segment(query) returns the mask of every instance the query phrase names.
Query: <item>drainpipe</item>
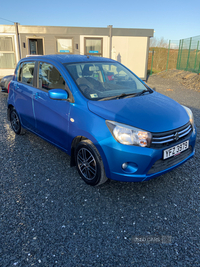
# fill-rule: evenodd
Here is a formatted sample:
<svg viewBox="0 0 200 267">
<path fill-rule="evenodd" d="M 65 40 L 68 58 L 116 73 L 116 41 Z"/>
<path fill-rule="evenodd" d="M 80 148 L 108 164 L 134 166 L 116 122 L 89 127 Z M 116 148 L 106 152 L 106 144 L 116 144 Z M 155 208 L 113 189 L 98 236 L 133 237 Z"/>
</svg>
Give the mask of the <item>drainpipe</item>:
<svg viewBox="0 0 200 267">
<path fill-rule="evenodd" d="M 112 54 L 112 25 L 110 25 L 108 26 L 109 30 L 110 44 L 109 53 L 109 57 L 111 60 Z"/>
<path fill-rule="evenodd" d="M 16 22 L 14 23 L 15 27 L 16 41 L 16 49 L 17 61 L 19 61 L 21 59 L 20 50 L 19 36 L 18 27 L 18 23 Z"/>
</svg>

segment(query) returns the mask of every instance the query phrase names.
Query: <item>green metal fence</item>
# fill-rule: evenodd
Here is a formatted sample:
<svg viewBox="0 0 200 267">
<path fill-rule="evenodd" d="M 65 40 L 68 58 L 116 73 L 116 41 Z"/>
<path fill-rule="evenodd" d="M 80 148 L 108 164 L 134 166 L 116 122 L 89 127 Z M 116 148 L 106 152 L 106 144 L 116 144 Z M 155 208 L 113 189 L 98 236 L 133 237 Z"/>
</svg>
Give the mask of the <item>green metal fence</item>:
<svg viewBox="0 0 200 267">
<path fill-rule="evenodd" d="M 168 46 L 168 54 L 166 64 L 166 70 L 169 69 L 176 69 L 177 67 L 177 63 L 179 52 L 179 41 L 177 40 L 170 40 Z"/>
<path fill-rule="evenodd" d="M 195 36 L 197 37 L 193 37 L 189 38 L 180 40 L 179 45 L 179 50 L 177 62 L 177 69 L 189 71 L 193 72 L 200 73 L 200 36 Z"/>
<path fill-rule="evenodd" d="M 193 37 L 179 40 L 170 40 L 168 45 L 165 47 L 150 47 L 148 70 L 150 75 L 153 73 L 162 71 L 170 69 L 176 69 L 189 71 L 193 72 L 200 73 L 200 36 Z"/>
</svg>

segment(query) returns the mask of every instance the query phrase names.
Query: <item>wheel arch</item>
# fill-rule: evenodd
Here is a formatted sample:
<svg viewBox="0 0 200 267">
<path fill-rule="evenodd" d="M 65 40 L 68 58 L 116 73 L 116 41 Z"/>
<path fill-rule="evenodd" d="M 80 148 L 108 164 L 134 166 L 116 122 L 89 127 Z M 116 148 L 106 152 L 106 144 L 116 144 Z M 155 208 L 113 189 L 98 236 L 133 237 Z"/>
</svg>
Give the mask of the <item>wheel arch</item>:
<svg viewBox="0 0 200 267">
<path fill-rule="evenodd" d="M 10 120 L 10 114 L 11 110 L 15 107 L 13 105 L 9 104 L 7 110 L 7 118 L 9 122 Z"/>
<path fill-rule="evenodd" d="M 72 167 L 76 165 L 75 154 L 75 149 L 79 142 L 83 140 L 89 140 L 89 139 L 83 136 L 76 136 L 73 140 L 71 144 L 71 153 L 70 166 Z"/>
<path fill-rule="evenodd" d="M 110 177 L 110 169 L 104 152 L 102 148 L 98 143 L 96 140 L 95 144 L 91 139 L 84 136 L 76 136 L 73 140 L 71 144 L 71 152 L 70 165 L 71 167 L 76 166 L 75 151 L 77 144 L 83 140 L 88 140 L 92 142 L 98 151 L 102 159 L 104 166 L 104 167 L 106 174 L 107 177 Z"/>
</svg>

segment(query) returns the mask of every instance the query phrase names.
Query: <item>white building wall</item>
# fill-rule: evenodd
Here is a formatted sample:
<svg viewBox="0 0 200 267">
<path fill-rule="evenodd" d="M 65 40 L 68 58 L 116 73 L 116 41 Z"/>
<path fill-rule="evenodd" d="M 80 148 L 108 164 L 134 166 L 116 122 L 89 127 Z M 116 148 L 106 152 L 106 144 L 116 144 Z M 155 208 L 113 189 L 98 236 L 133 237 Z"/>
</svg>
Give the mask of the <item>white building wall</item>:
<svg viewBox="0 0 200 267">
<path fill-rule="evenodd" d="M 148 46 L 148 42 L 149 38 L 147 37 L 129 37 L 113 36 L 112 39 L 112 59 L 116 60 L 120 62 L 131 70 L 138 76 L 142 79 L 146 77 L 146 70 Z"/>
</svg>

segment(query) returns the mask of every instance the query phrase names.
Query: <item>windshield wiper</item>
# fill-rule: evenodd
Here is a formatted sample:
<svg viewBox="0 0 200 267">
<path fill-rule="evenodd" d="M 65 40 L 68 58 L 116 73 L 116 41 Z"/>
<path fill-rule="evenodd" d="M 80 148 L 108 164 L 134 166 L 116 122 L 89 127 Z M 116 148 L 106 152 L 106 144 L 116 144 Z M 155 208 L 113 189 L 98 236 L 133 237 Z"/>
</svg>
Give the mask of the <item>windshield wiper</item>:
<svg viewBox="0 0 200 267">
<path fill-rule="evenodd" d="M 119 95 L 107 97 L 101 99 L 98 101 L 102 101 L 116 99 L 126 98 L 138 96 L 145 94 L 147 92 L 151 93 L 153 91 L 149 88 L 146 89 L 141 91 L 142 92 L 136 93 L 128 93 L 130 94 L 123 93 Z"/>
<path fill-rule="evenodd" d="M 108 97 L 103 98 L 98 101 L 110 100 L 115 99 L 120 99 L 125 97 L 134 96 L 136 95 L 136 93 L 132 93 L 128 94 L 122 93 L 122 94 L 114 96 Z"/>
<path fill-rule="evenodd" d="M 148 87 L 147 90 L 143 90 L 140 92 L 134 95 L 136 96 L 140 96 L 146 93 L 147 92 L 151 93 L 152 92 Z"/>
<path fill-rule="evenodd" d="M 119 96 L 119 100 L 121 98 L 125 98 L 131 96 L 135 96 L 137 94 L 135 93 L 131 93 L 127 94 L 123 93 Z"/>
</svg>

